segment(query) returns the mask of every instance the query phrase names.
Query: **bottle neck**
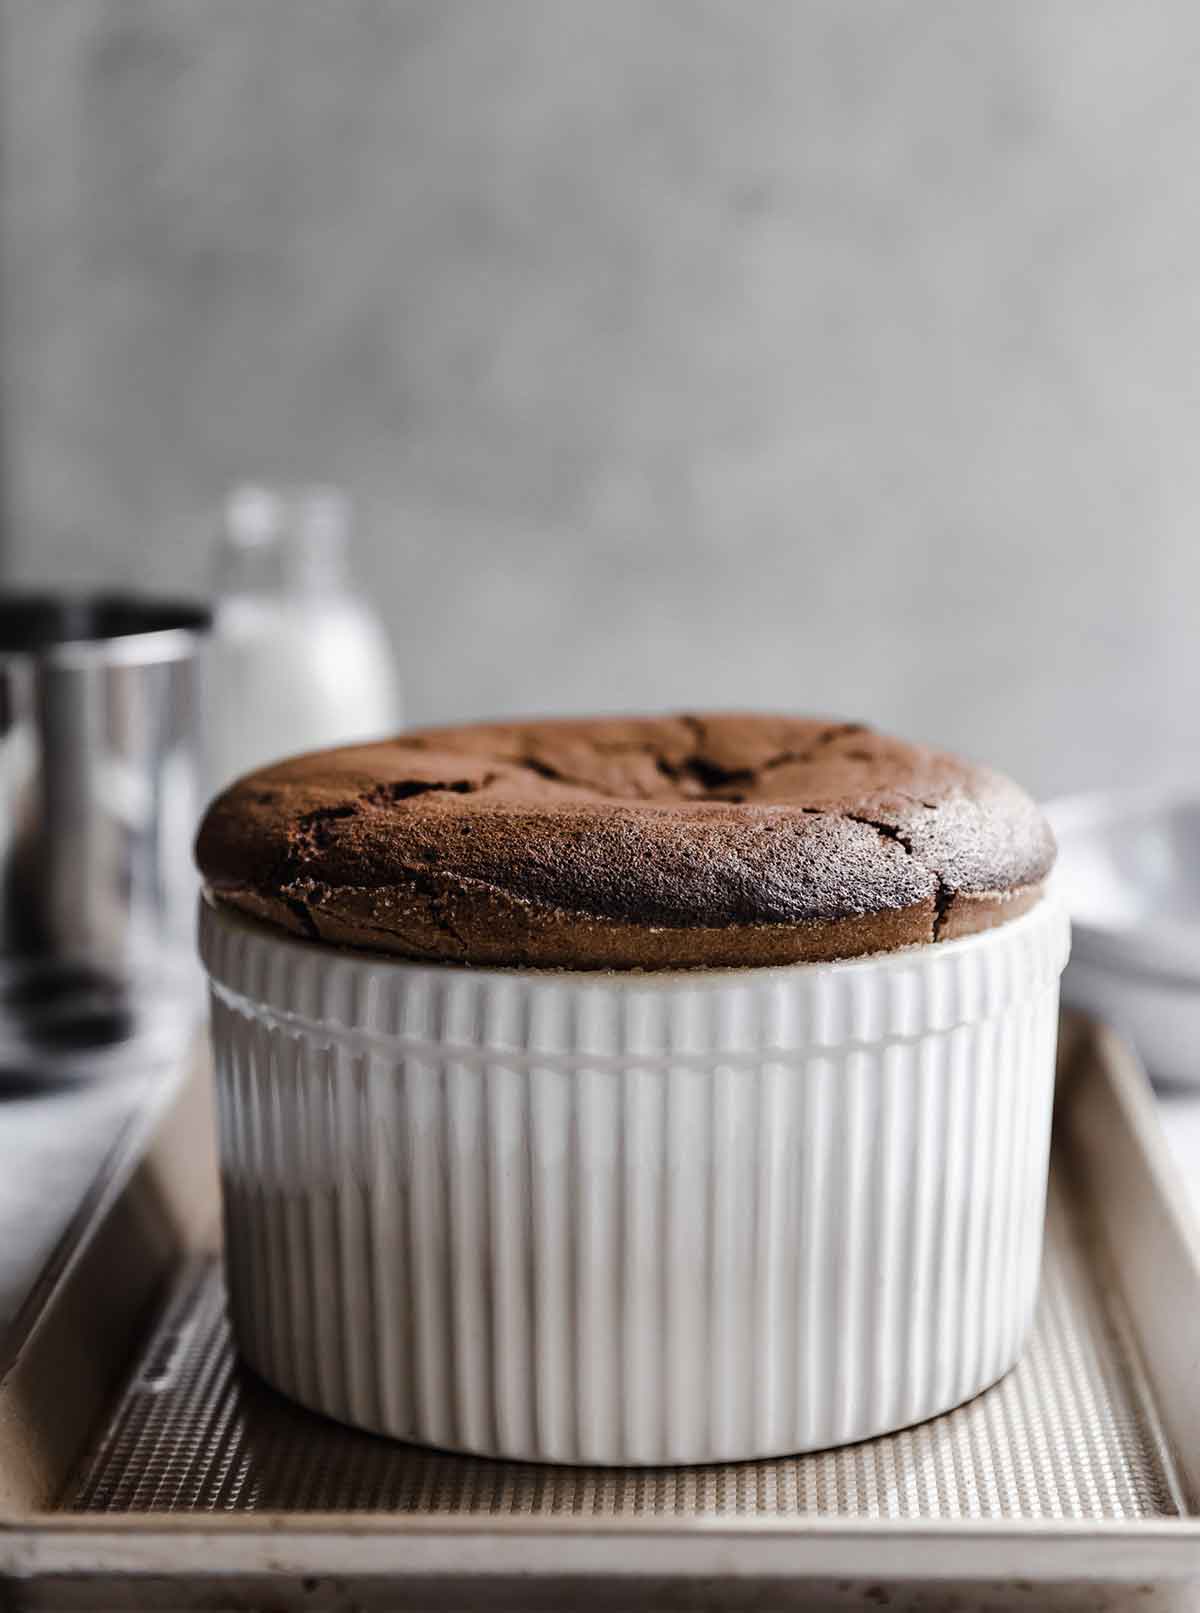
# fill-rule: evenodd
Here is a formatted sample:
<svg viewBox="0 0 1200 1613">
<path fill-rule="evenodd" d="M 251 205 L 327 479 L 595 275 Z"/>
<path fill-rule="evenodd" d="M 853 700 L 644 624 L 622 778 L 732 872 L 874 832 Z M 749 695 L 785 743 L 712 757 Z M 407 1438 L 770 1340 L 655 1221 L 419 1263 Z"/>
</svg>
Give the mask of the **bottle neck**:
<svg viewBox="0 0 1200 1613">
<path fill-rule="evenodd" d="M 348 554 L 351 524 L 348 500 L 338 489 L 327 487 L 276 488 L 243 486 L 232 494 L 226 506 L 224 522 L 216 554 L 214 583 L 219 597 L 243 596 L 317 598 L 345 592 L 348 585 Z"/>
</svg>

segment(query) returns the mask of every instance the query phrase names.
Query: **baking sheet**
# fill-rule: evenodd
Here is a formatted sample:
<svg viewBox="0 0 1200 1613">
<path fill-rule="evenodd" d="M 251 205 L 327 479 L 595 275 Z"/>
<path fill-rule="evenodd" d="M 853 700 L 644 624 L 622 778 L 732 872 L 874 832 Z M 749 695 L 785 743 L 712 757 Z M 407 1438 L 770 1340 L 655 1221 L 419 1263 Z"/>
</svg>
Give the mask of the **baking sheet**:
<svg viewBox="0 0 1200 1613">
<path fill-rule="evenodd" d="M 1199 1464 L 1200 1274 L 1195 1229 L 1137 1065 L 1110 1032 L 1076 1024 L 1064 1039 L 1042 1292 L 1034 1334 L 1018 1368 L 966 1407 L 900 1434 L 813 1456 L 686 1469 L 632 1470 L 544 1467 L 437 1454 L 345 1429 L 288 1404 L 237 1363 L 228 1339 L 219 1262 L 203 1246 L 216 1206 L 212 1179 L 191 1193 L 158 1300 L 131 1327 L 123 1373 L 54 1475 L 47 1463 L 24 1483 L 0 1462 L 7 1516 L 0 1532 L 0 1564 L 29 1605 L 55 1605 L 98 1575 L 113 1605 L 148 1605 L 156 1584 L 168 1605 L 208 1605 L 216 1592 L 250 1596 L 269 1583 L 278 1605 L 313 1605 L 312 1596 L 401 1598 L 431 1605 L 554 1605 L 569 1593 L 607 1605 L 661 1605 L 662 1586 L 705 1585 L 706 1605 L 733 1605 L 770 1584 L 772 1605 L 831 1605 L 881 1587 L 932 1597 L 971 1581 L 991 1584 L 990 1605 L 1031 1605 L 1032 1586 L 1055 1587 L 1053 1605 L 1070 1606 L 1073 1584 L 1090 1583 L 1093 1607 L 1127 1591 L 1144 1607 L 1192 1605 L 1173 1582 L 1200 1575 L 1195 1483 Z M 195 1151 L 195 1118 L 159 1143 L 159 1166 L 168 1179 L 180 1145 Z M 27 1375 L 36 1376 L 36 1348 L 24 1352 Z"/>
<path fill-rule="evenodd" d="M 895 1435 L 795 1458 L 687 1468 L 617 1469 L 542 1466 L 439 1454 L 350 1430 L 293 1406 L 238 1363 L 229 1334 L 219 1263 L 206 1259 L 190 1266 L 147 1339 L 122 1396 L 67 1491 L 65 1507 L 84 1512 L 385 1511 L 421 1515 L 723 1518 L 776 1517 L 1131 1519 L 1180 1516 L 1185 1510 L 1180 1482 L 1133 1344 L 1131 1323 L 1090 1248 L 1087 1224 L 1060 1171 L 1052 1175 L 1042 1289 L 1034 1334 L 1016 1371 L 963 1408 Z"/>
</svg>

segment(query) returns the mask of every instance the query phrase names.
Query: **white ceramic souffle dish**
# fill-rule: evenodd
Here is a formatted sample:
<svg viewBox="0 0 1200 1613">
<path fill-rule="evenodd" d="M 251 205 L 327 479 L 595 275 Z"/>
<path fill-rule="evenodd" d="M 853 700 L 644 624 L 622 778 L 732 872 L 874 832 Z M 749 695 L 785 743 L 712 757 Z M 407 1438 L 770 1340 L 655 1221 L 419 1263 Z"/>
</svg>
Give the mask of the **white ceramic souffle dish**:
<svg viewBox="0 0 1200 1613">
<path fill-rule="evenodd" d="M 1065 911 L 1047 898 L 1022 917 L 968 938 L 841 962 L 713 971 L 586 973 L 431 966 L 299 940 L 202 901 L 201 950 L 210 979 L 231 1314 L 241 1353 L 267 1382 L 311 1409 L 399 1439 L 502 1458 L 589 1464 L 692 1464 L 801 1452 L 877 1435 L 949 1410 L 992 1383 L 1015 1363 L 1031 1320 L 1040 1270 L 1060 977 L 1069 947 Z"/>
</svg>

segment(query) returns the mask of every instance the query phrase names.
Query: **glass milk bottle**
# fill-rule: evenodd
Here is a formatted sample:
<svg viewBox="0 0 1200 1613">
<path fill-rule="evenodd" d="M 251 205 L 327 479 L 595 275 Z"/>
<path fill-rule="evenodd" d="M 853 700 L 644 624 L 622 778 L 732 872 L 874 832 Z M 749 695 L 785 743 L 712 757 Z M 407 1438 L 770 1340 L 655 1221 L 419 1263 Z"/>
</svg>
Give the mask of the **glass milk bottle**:
<svg viewBox="0 0 1200 1613">
<path fill-rule="evenodd" d="M 349 575 L 350 509 L 346 496 L 336 488 L 319 486 L 285 489 L 251 486 L 236 489 L 228 500 L 216 556 L 215 624 L 208 678 L 207 742 L 210 794 L 256 766 L 297 752 L 386 735 L 400 727 L 401 711 L 394 661 L 382 624 L 364 599 L 354 591 Z"/>
</svg>

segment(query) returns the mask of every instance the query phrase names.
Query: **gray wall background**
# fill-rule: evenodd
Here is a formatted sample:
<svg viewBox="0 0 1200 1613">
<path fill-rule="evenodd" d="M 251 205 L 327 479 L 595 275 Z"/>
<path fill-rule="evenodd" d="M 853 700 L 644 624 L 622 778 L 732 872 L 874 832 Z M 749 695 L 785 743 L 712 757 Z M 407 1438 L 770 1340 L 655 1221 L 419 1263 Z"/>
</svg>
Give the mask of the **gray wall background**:
<svg viewBox="0 0 1200 1613">
<path fill-rule="evenodd" d="M 359 572 L 393 631 L 414 719 L 519 711 L 755 704 L 856 714 L 994 759 L 1043 792 L 1137 775 L 1194 772 L 1200 444 L 1200 9 L 1187 0 L 1013 0 L 338 0 L 0 0 L 0 338 L 7 579 L 202 588 L 214 513 L 228 482 L 248 476 L 338 478 L 360 501 Z"/>
</svg>

